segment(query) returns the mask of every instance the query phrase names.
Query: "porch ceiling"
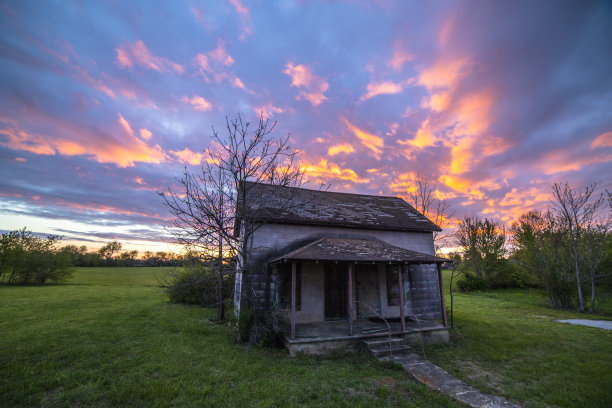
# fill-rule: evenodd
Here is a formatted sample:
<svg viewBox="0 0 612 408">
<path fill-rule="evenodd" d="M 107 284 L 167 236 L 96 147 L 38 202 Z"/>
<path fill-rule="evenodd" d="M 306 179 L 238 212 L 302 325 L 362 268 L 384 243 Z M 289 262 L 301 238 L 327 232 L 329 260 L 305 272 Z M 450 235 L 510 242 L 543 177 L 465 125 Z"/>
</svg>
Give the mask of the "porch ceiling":
<svg viewBox="0 0 612 408">
<path fill-rule="evenodd" d="M 409 250 L 391 245 L 380 241 L 360 239 L 334 238 L 322 238 L 315 241 L 272 260 L 272 263 L 294 260 L 364 262 L 380 262 L 423 263 L 423 264 L 448 262 L 449 260 L 431 255 Z"/>
</svg>

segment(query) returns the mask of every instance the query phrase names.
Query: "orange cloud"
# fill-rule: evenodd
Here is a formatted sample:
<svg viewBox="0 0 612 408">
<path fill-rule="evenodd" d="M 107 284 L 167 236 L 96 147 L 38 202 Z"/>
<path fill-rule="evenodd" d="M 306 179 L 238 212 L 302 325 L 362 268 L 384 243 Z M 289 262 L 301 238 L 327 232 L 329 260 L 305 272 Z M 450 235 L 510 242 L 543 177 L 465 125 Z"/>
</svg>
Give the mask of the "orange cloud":
<svg viewBox="0 0 612 408">
<path fill-rule="evenodd" d="M 419 75 L 417 83 L 424 86 L 429 90 L 433 90 L 441 88 L 452 89 L 457 83 L 466 70 L 469 65 L 469 60 L 465 58 L 450 61 L 442 59 L 436 62 L 432 67 L 422 70 Z"/>
<path fill-rule="evenodd" d="M 178 161 L 187 164 L 195 165 L 199 165 L 204 157 L 204 153 L 196 153 L 192 151 L 187 147 L 180 151 L 170 151 L 170 153 L 174 155 Z"/>
<path fill-rule="evenodd" d="M 430 146 L 434 146 L 438 141 L 430 124 L 430 120 L 428 117 L 423 123 L 413 139 L 405 140 L 398 140 L 398 144 L 413 146 L 419 148 L 424 148 Z"/>
<path fill-rule="evenodd" d="M 201 111 L 204 112 L 212 109 L 212 104 L 202 97 L 197 95 L 195 95 L 190 98 L 185 95 L 181 98 L 181 102 L 192 105 L 192 108 L 197 111 Z"/>
<path fill-rule="evenodd" d="M 318 106 L 328 98 L 323 94 L 329 89 L 329 84 L 323 79 L 313 74 L 308 66 L 302 65 L 295 65 L 291 62 L 287 62 L 284 73 L 292 78 L 291 86 L 302 89 L 296 99 L 306 99 L 314 106 Z"/>
<path fill-rule="evenodd" d="M 274 114 L 281 113 L 285 112 L 285 110 L 281 108 L 275 106 L 271 103 L 267 103 L 267 104 L 254 107 L 254 111 L 258 114 L 256 115 L 263 115 L 263 119 L 268 119 L 272 117 Z"/>
<path fill-rule="evenodd" d="M 600 135 L 592 141 L 590 146 L 591 150 L 597 148 L 612 147 L 612 131 L 608 132 L 607 132 Z"/>
<path fill-rule="evenodd" d="M 327 181 L 331 179 L 345 180 L 357 183 L 368 183 L 370 179 L 364 178 L 360 178 L 355 171 L 349 168 L 345 169 L 340 168 L 337 164 L 331 163 L 324 159 L 321 159 L 318 164 L 302 164 L 301 168 L 307 176 L 313 177 L 320 181 Z"/>
<path fill-rule="evenodd" d="M 479 183 L 476 183 L 466 178 L 456 177 L 458 176 L 441 175 L 438 180 L 448 187 L 462 194 L 468 195 L 471 199 L 483 199 L 485 194 L 481 191 Z"/>
<path fill-rule="evenodd" d="M 410 82 L 408 81 L 397 83 L 390 81 L 385 81 L 381 82 L 372 82 L 367 85 L 367 93 L 361 96 L 359 100 L 364 101 L 378 95 L 391 94 L 396 94 L 402 92 L 406 83 Z"/>
<path fill-rule="evenodd" d="M 144 68 L 162 72 L 167 72 L 172 70 L 179 74 L 184 73 L 184 68 L 179 64 L 166 58 L 154 56 L 151 53 L 140 39 L 133 44 L 124 41 L 122 45 L 116 49 L 117 55 L 117 62 L 119 66 L 123 68 L 128 67 L 128 68 L 132 67 L 136 64 Z"/>
<path fill-rule="evenodd" d="M 61 131 L 62 137 L 55 137 L 48 135 L 33 133 L 11 126 L 0 129 L 0 135 L 4 135 L 4 140 L 0 139 L 0 144 L 15 150 L 20 150 L 42 155 L 52 155 L 59 154 L 67 156 L 82 155 L 93 159 L 101 163 L 113 163 L 120 167 L 133 167 L 135 162 L 160 163 L 166 160 L 166 156 L 159 145 L 150 146 L 133 134 L 132 128 L 125 118 L 119 114 L 118 123 L 122 133 L 122 137 L 110 137 L 97 133 L 93 133 L 87 128 L 78 128 L 73 125 L 60 122 L 55 123 Z"/>
<path fill-rule="evenodd" d="M 340 144 L 342 145 L 337 145 L 333 146 L 328 149 L 328 155 L 333 156 L 340 153 L 350 153 L 354 152 L 354 148 L 349 144 Z"/>
<path fill-rule="evenodd" d="M 360 129 L 352 124 L 346 119 L 342 118 L 343 121 L 346 125 L 361 142 L 364 146 L 371 150 L 378 156 L 382 153 L 382 150 L 384 146 L 384 141 L 382 138 Z"/>
</svg>

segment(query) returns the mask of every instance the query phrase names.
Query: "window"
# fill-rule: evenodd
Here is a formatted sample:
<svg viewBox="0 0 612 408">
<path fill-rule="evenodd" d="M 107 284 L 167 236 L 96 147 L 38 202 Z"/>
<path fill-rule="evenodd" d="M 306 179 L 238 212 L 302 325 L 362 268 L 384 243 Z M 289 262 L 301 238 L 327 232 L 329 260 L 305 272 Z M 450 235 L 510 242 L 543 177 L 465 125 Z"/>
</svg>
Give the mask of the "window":
<svg viewBox="0 0 612 408">
<path fill-rule="evenodd" d="M 291 308 L 291 302 L 292 274 L 291 270 L 292 266 L 292 262 L 287 262 L 278 265 L 279 291 L 279 300 L 281 308 Z M 296 266 L 296 311 L 301 311 L 301 263 L 297 261 Z"/>
<path fill-rule="evenodd" d="M 386 274 L 387 296 L 387 306 L 400 306 L 400 296 L 398 279 L 399 279 L 399 265 L 386 265 Z"/>
</svg>

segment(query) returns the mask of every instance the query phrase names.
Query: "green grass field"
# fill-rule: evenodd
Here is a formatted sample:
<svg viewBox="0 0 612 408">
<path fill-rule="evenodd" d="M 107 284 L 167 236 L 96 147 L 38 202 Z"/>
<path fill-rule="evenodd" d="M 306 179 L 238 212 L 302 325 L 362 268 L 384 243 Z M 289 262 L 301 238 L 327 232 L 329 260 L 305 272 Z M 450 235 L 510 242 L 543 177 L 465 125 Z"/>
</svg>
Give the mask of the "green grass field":
<svg viewBox="0 0 612 408">
<path fill-rule="evenodd" d="M 460 293 L 455 295 L 455 329 L 451 333 L 451 345 L 429 347 L 428 354 L 429 359 L 466 382 L 484 391 L 501 395 L 525 406 L 534 407 L 558 406 L 563 407 L 612 407 L 612 332 L 601 329 L 559 323 L 554 320 L 573 318 L 610 320 L 612 316 L 592 315 L 557 310 L 547 307 L 546 298 L 538 290 L 499 290 L 490 292 L 472 293 Z M 450 309 L 450 300 L 446 289 L 447 305 Z M 449 274 L 445 273 L 445 282 L 449 282 Z"/>
<path fill-rule="evenodd" d="M 289 358 L 285 352 L 244 347 L 231 341 L 228 327 L 210 321 L 215 312 L 204 308 L 168 304 L 154 275 L 162 273 L 161 268 L 81 268 L 67 284 L 38 286 L 0 286 L 0 406 L 216 406 L 259 407 L 294 406 L 421 406 L 458 406 L 449 399 L 412 382 L 398 366 L 380 363 L 366 355 L 340 356 L 325 359 L 305 357 Z M 612 331 L 555 323 L 556 318 L 586 317 L 577 313 L 556 311 L 545 306 L 545 299 L 537 290 L 458 294 L 455 299 L 455 329 L 452 333 L 452 344 L 427 348 L 428 358 L 463 380 L 485 391 L 501 395 L 526 407 L 595 407 L 612 406 Z"/>
<path fill-rule="evenodd" d="M 155 276 L 163 271 L 158 268 L 79 268 L 71 281 L 63 285 L 29 286 L 0 286 L 0 405 L 29 407 L 138 406 L 250 407 L 327 406 L 353 407 L 390 406 L 458 406 L 448 399 L 412 382 L 398 366 L 382 364 L 367 356 L 340 356 L 328 359 L 300 357 L 292 360 L 285 352 L 243 347 L 233 342 L 228 334 L 228 327 L 211 322 L 214 312 L 204 308 L 169 304 L 158 285 Z"/>
</svg>

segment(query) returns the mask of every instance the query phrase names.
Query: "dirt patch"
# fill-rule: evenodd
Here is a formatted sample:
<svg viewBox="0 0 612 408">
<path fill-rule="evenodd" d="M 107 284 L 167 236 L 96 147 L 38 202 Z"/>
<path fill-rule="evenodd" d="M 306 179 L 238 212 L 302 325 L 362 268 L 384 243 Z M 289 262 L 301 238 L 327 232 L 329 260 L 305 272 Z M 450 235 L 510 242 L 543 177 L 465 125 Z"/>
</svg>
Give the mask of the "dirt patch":
<svg viewBox="0 0 612 408">
<path fill-rule="evenodd" d="M 375 380 L 375 382 L 378 386 L 382 386 L 382 385 L 386 386 L 393 387 L 398 383 L 398 380 L 395 379 L 387 376 L 388 377 L 383 377 L 379 379 Z"/>
<path fill-rule="evenodd" d="M 463 374 L 465 376 L 466 382 L 473 384 L 478 383 L 486 384 L 490 388 L 499 392 L 503 391 L 501 384 L 501 377 L 497 374 L 486 370 L 474 362 L 470 361 L 466 361 L 461 363 L 459 367 L 460 370 Z"/>
</svg>

